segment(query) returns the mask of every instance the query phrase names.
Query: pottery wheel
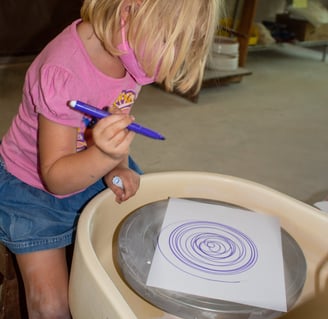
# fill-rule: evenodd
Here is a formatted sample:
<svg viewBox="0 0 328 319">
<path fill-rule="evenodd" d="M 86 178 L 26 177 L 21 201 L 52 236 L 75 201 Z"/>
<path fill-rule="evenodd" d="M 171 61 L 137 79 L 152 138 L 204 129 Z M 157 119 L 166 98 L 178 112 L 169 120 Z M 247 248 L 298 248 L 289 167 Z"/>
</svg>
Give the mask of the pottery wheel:
<svg viewBox="0 0 328 319">
<path fill-rule="evenodd" d="M 148 274 L 157 243 L 157 240 L 165 214 L 168 200 L 164 200 L 146 205 L 138 209 L 129 215 L 122 223 L 119 229 L 118 238 L 117 260 L 122 275 L 124 279 L 132 289 L 144 299 L 166 312 L 185 319 L 196 319 L 200 318 L 219 319 L 237 319 L 248 318 L 257 319 L 274 318 L 279 317 L 282 313 L 272 310 L 259 308 L 222 300 L 213 299 L 186 294 L 147 286 L 146 283 Z M 284 262 L 285 280 L 288 310 L 292 307 L 301 293 L 306 277 L 306 263 L 304 255 L 301 249 L 295 240 L 282 228 L 282 245 Z M 213 201 L 205 201 L 209 203 L 224 204 Z"/>
</svg>

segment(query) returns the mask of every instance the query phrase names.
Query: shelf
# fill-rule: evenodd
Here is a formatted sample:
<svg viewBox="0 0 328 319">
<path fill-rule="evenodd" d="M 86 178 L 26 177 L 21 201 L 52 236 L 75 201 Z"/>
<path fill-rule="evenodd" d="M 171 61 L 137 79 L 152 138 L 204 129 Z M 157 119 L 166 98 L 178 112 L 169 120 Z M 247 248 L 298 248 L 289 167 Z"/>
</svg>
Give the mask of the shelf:
<svg viewBox="0 0 328 319">
<path fill-rule="evenodd" d="M 247 75 L 251 75 L 250 71 L 244 68 L 246 64 L 247 57 L 248 51 L 248 43 L 252 25 L 254 20 L 255 13 L 258 0 L 249 0 L 247 1 L 243 1 L 239 4 L 243 7 L 241 7 L 241 13 L 237 33 L 242 36 L 238 36 L 239 46 L 239 66 L 236 70 L 230 71 L 223 71 L 206 69 L 204 76 L 202 80 L 202 88 L 216 87 L 232 83 L 237 83 L 241 82 L 242 78 Z M 175 93 L 184 97 L 191 101 L 196 103 L 198 100 L 198 95 L 187 94 L 180 94 L 176 92 Z"/>
<path fill-rule="evenodd" d="M 250 75 L 251 73 L 251 71 L 250 71 L 245 68 L 240 67 L 235 70 L 228 71 L 222 70 L 216 70 L 206 69 L 205 72 L 203 80 L 203 84 L 214 79 L 221 80 L 227 79 L 232 77 Z"/>
<path fill-rule="evenodd" d="M 318 40 L 316 41 L 298 41 L 294 43 L 295 45 L 305 47 L 323 47 L 323 51 L 322 60 L 324 62 L 326 61 L 326 57 L 328 52 L 328 40 Z"/>
<path fill-rule="evenodd" d="M 324 62 L 326 61 L 326 57 L 328 53 L 328 40 L 318 40 L 316 41 L 300 41 L 275 43 L 267 45 L 259 45 L 249 46 L 248 49 L 249 52 L 256 52 L 266 50 L 272 50 L 278 47 L 282 47 L 286 45 L 296 46 L 309 48 L 314 47 L 321 47 L 323 48 L 322 61 Z"/>
<path fill-rule="evenodd" d="M 245 68 L 240 67 L 235 70 L 227 71 L 219 70 L 215 70 L 205 69 L 205 71 L 202 84 L 202 88 L 217 87 L 229 84 L 242 82 L 241 81 L 243 77 L 253 73 Z M 174 93 L 183 97 L 191 101 L 192 102 L 197 103 L 199 95 L 194 95 L 187 92 L 187 93 L 182 94 L 175 90 Z M 162 89 L 164 89 L 162 85 L 154 84 L 156 86 Z"/>
</svg>

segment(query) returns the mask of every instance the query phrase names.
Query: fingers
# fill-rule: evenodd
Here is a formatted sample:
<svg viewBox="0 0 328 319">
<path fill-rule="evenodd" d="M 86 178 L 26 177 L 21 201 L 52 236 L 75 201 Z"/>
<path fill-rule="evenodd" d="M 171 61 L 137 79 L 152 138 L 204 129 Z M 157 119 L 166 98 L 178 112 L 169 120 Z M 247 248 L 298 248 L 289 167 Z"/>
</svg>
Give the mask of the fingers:
<svg viewBox="0 0 328 319">
<path fill-rule="evenodd" d="M 115 185 L 111 186 L 112 191 L 113 191 L 116 196 L 116 202 L 120 204 L 121 203 L 127 200 L 135 195 L 139 187 L 139 183 L 133 183 L 133 185 L 129 183 L 127 183 L 123 190 L 122 188 L 121 188 Z"/>
<path fill-rule="evenodd" d="M 110 116 L 109 116 L 100 120 L 97 124 L 94 129 L 94 134 L 96 134 L 99 136 L 104 136 L 108 138 L 109 139 L 120 133 L 124 133 L 125 130 L 128 125 L 132 123 L 133 119 L 131 116 L 123 114 L 115 114 Z"/>
<path fill-rule="evenodd" d="M 140 176 L 132 170 L 127 168 L 119 168 L 115 169 L 106 176 L 105 179 L 106 184 L 110 187 L 116 196 L 116 202 L 120 203 L 127 200 L 136 194 L 137 190 L 139 189 L 140 183 Z M 115 177 L 117 178 L 119 176 L 122 183 L 122 188 L 113 182 Z"/>
<path fill-rule="evenodd" d="M 99 121 L 93 130 L 93 138 L 95 143 L 97 147 L 105 153 L 114 158 L 118 158 L 126 154 L 127 154 L 130 145 L 135 135 L 136 134 L 126 129 L 126 127 L 135 119 L 129 115 L 123 114 L 114 114 L 103 119 Z"/>
<path fill-rule="evenodd" d="M 112 189 L 114 193 L 116 196 L 115 201 L 120 204 L 125 200 L 126 200 L 125 191 L 123 189 L 119 189 L 117 186 L 113 186 L 115 187 L 112 187 Z"/>
</svg>

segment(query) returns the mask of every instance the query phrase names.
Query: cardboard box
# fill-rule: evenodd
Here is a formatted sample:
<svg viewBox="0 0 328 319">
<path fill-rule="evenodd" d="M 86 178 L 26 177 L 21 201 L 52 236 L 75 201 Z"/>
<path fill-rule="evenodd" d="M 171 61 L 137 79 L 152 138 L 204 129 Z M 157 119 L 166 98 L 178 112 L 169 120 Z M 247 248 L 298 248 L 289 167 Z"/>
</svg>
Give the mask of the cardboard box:
<svg viewBox="0 0 328 319">
<path fill-rule="evenodd" d="M 295 33 L 296 38 L 300 41 L 323 41 L 328 40 L 328 24 L 322 24 L 318 27 L 313 26 L 312 24 L 305 20 L 296 19 L 292 18 L 287 14 L 277 14 L 276 17 L 276 22 L 280 24 L 285 25 L 288 31 Z"/>
</svg>

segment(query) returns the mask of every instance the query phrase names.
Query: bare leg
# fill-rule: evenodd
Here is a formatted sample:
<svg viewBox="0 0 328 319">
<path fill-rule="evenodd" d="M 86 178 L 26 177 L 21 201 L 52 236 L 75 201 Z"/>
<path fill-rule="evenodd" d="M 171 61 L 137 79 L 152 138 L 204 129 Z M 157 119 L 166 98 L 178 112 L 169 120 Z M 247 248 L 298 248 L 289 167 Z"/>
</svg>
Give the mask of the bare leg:
<svg viewBox="0 0 328 319">
<path fill-rule="evenodd" d="M 67 319 L 71 318 L 68 305 L 68 272 L 67 268 L 65 248 L 55 249 L 16 255 L 17 260 L 22 276 L 24 282 L 29 319 Z"/>
</svg>

